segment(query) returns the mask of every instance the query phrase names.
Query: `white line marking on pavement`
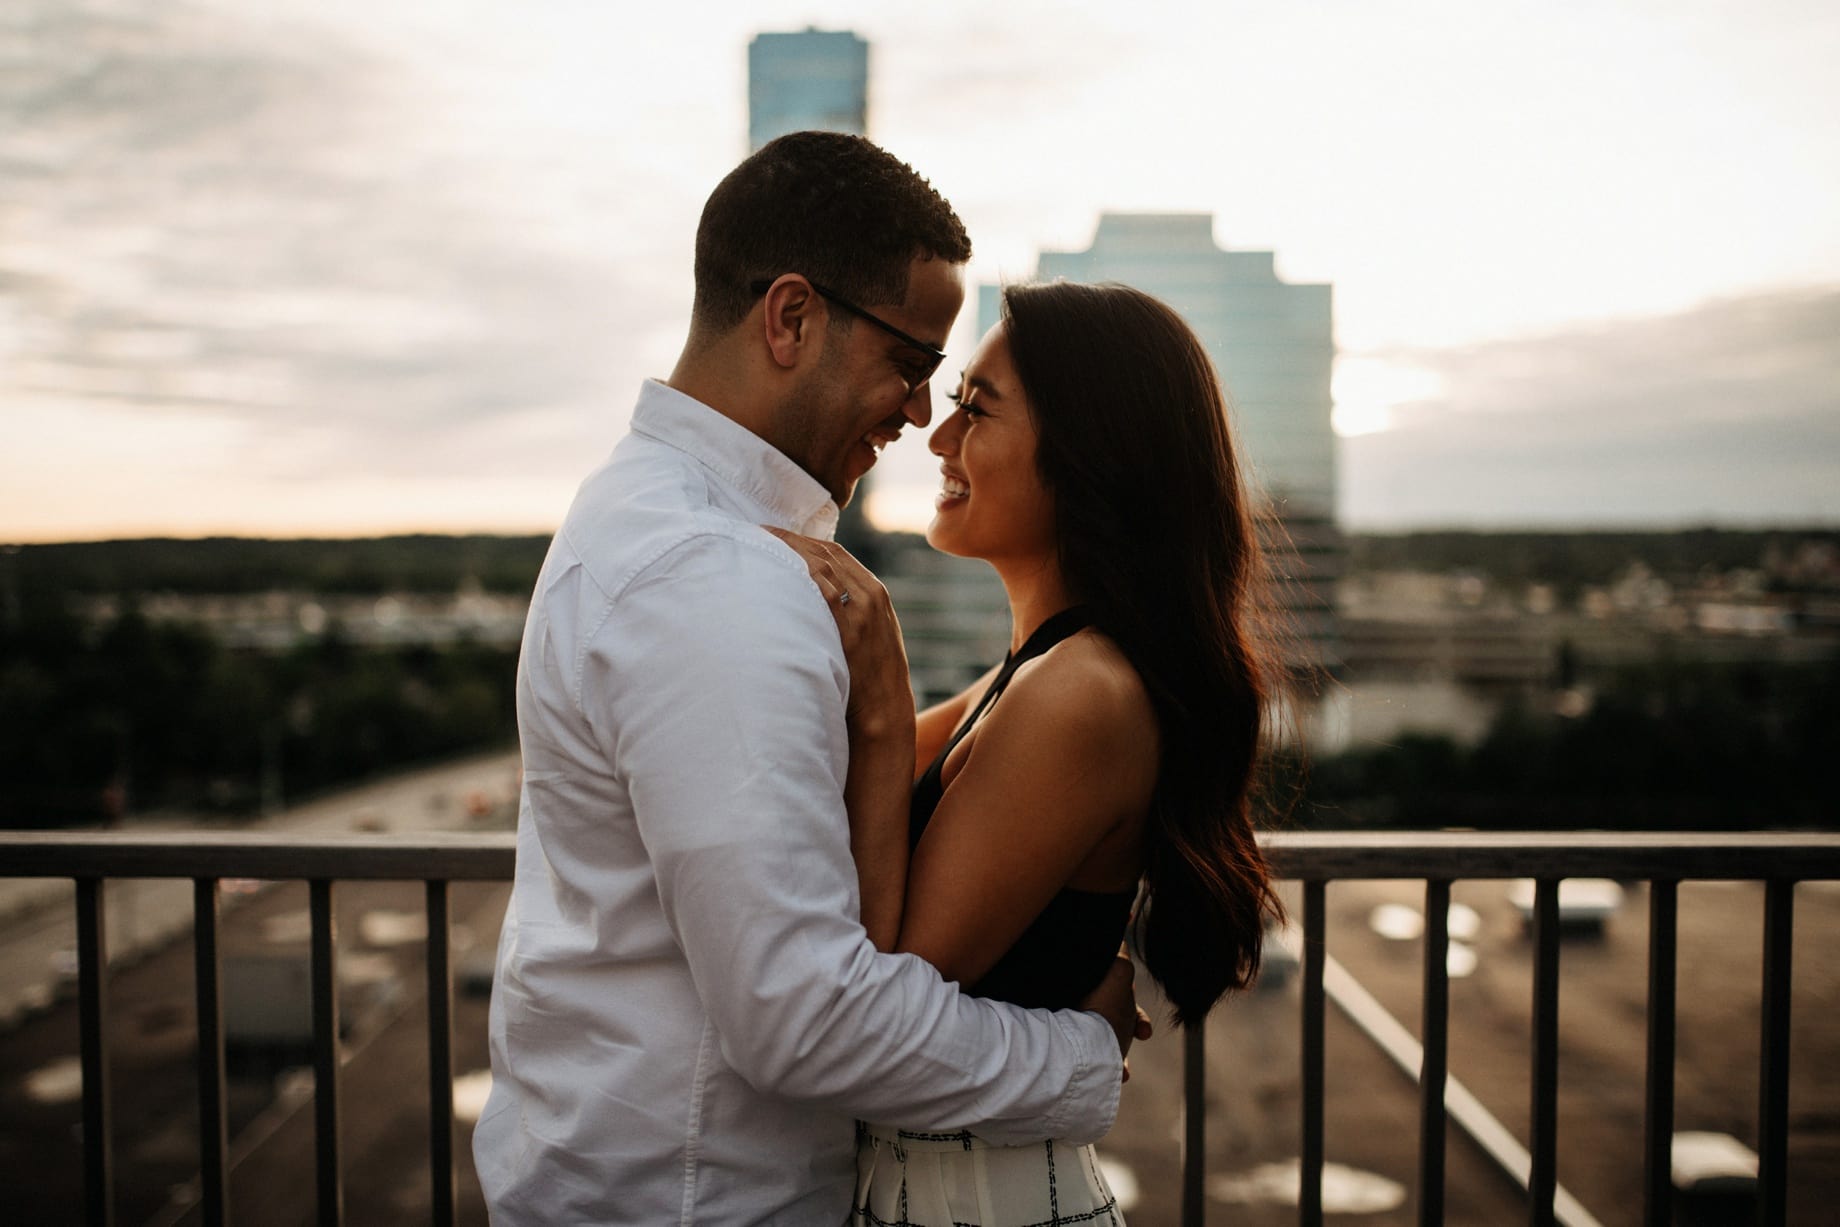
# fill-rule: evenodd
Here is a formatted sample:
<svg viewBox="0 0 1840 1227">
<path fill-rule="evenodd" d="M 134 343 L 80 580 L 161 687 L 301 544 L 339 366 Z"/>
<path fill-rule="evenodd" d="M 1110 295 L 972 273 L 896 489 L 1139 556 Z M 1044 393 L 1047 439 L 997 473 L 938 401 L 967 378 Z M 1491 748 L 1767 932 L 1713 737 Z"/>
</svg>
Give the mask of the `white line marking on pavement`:
<svg viewBox="0 0 1840 1227">
<path fill-rule="evenodd" d="M 1324 955 L 1324 993 L 1415 1082 L 1420 1078 L 1423 1060 L 1423 1046 L 1335 958 Z M 1445 1102 L 1448 1114 L 1525 1190 L 1531 1174 L 1531 1155 L 1510 1132 L 1455 1075 L 1447 1075 Z M 1562 1185 L 1557 1187 L 1554 1205 L 1556 1218 L 1567 1227 L 1603 1227 Z M 1279 936 L 1301 963 L 1303 954 L 1300 933 L 1286 931 Z"/>
</svg>

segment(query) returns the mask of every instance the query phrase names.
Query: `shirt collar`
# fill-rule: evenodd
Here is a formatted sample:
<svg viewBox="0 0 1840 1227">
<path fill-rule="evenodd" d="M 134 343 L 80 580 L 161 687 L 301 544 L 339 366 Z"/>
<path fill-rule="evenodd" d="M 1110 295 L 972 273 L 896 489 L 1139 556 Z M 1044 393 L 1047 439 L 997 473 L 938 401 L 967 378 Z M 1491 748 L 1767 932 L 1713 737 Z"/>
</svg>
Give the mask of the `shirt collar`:
<svg viewBox="0 0 1840 1227">
<path fill-rule="evenodd" d="M 750 430 L 699 401 L 659 381 L 645 380 L 632 417 L 632 431 L 684 452 L 731 487 L 752 499 L 760 507 L 763 521 L 788 530 L 829 539 L 835 535 L 839 510 L 823 486 L 785 455 Z"/>
</svg>

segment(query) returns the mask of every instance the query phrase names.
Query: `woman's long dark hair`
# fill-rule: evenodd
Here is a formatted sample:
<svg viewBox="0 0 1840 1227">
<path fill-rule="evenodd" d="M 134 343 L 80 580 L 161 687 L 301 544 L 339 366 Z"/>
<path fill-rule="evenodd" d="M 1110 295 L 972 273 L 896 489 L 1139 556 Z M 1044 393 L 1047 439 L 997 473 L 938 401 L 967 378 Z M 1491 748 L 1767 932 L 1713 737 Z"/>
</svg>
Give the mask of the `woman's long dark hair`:
<svg viewBox="0 0 1840 1227">
<path fill-rule="evenodd" d="M 1200 342 L 1174 309 L 1128 286 L 1057 283 L 1006 287 L 1002 307 L 1012 358 L 1036 417 L 1039 471 L 1054 500 L 1060 566 L 1071 593 L 1138 670 L 1160 724 L 1161 761 L 1145 838 L 1145 886 L 1138 919 L 1138 949 L 1183 1026 L 1197 1024 L 1226 992 L 1247 986 L 1258 972 L 1264 923 L 1283 914 L 1252 825 L 1251 796 L 1272 669 L 1255 627 L 1263 569 L 1246 486 L 1236 457 L 1218 376 Z"/>
</svg>

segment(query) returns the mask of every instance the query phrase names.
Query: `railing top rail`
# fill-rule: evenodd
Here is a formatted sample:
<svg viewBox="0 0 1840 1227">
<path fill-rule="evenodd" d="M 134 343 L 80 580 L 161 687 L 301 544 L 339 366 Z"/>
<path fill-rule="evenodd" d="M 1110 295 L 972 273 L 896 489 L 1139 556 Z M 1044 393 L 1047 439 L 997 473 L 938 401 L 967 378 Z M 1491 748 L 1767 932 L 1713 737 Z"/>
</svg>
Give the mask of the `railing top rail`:
<svg viewBox="0 0 1840 1227">
<path fill-rule="evenodd" d="M 1811 880 L 1840 878 L 1840 832 L 1390 832 L 1284 832 L 1263 841 L 1282 877 L 1313 880 L 1406 878 L 1451 879 L 1604 877 L 1631 880 Z"/>
<path fill-rule="evenodd" d="M 199 831 L 195 832 L 0 832 L 0 877 L 188 878 L 192 877 L 357 880 L 506 880 L 513 876 L 515 836 L 508 832 L 439 832 L 340 834 Z"/>
<path fill-rule="evenodd" d="M 1451 879 L 1600 877 L 1675 880 L 1840 880 L 1840 833 L 1804 832 L 1658 833 L 1576 832 L 1329 832 L 1266 833 L 1261 840 L 1281 876 L 1294 879 Z M 438 832 L 339 834 L 204 831 L 200 832 L 0 832 L 0 877 L 143 878 L 236 877 L 278 879 L 405 880 L 504 880 L 512 877 L 516 837 L 508 832 Z"/>
</svg>

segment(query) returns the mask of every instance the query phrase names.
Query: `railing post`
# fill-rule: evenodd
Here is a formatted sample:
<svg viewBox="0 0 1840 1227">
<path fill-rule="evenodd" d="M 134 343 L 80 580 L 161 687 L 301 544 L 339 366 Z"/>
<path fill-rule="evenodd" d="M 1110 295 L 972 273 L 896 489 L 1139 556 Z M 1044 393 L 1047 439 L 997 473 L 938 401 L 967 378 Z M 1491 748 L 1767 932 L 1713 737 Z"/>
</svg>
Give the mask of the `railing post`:
<svg viewBox="0 0 1840 1227">
<path fill-rule="evenodd" d="M 449 884 L 441 879 L 426 882 L 427 950 L 427 999 L 428 1003 L 431 1207 L 435 1227 L 449 1227 L 454 1222 L 456 1189 L 453 1156 L 452 980 L 449 935 Z"/>
<path fill-rule="evenodd" d="M 1672 1192 L 1671 1157 L 1674 1109 L 1677 955 L 1677 883 L 1669 879 L 1650 882 L 1646 1098 L 1644 1136 L 1644 1227 L 1669 1227 L 1672 1223 Z"/>
<path fill-rule="evenodd" d="M 1448 921 L 1452 884 L 1446 880 L 1431 879 L 1426 881 L 1424 958 L 1421 1032 L 1423 1039 L 1420 1087 L 1419 1218 L 1421 1227 L 1441 1227 L 1444 1217 L 1447 1057 L 1449 978 L 1448 966 L 1449 944 Z"/>
<path fill-rule="evenodd" d="M 1532 1007 L 1533 1029 L 1531 1080 L 1531 1157 L 1528 1187 L 1530 1221 L 1533 1227 L 1552 1227 L 1555 1221 L 1558 1033 L 1559 951 L 1560 928 L 1558 902 L 1559 881 L 1543 878 L 1536 882 L 1534 920 L 1535 958 Z"/>
<path fill-rule="evenodd" d="M 1326 933 L 1326 883 L 1322 880 L 1307 880 L 1304 884 L 1302 1015 L 1302 1082 L 1299 1222 L 1306 1227 L 1322 1227 L 1322 1175 L 1324 1160 L 1324 1022 L 1325 1006 L 1324 977 Z"/>
<path fill-rule="evenodd" d="M 105 1035 L 108 984 L 106 916 L 103 880 L 91 877 L 76 878 L 76 919 L 78 954 L 80 1061 L 82 1073 L 82 1131 L 85 1221 L 93 1227 L 109 1227 L 114 1222 L 110 1076 Z"/>
<path fill-rule="evenodd" d="M 1184 1071 L 1184 1118 L 1181 1222 L 1184 1227 L 1203 1227 L 1205 1220 L 1205 1198 L 1204 1181 L 1206 1165 L 1205 1140 L 1205 1026 L 1198 1022 L 1184 1028 L 1183 1043 Z"/>
<path fill-rule="evenodd" d="M 227 1170 L 228 1143 L 221 968 L 218 940 L 221 908 L 217 879 L 197 877 L 194 881 L 194 940 L 197 1029 L 197 1082 L 199 1109 L 200 1184 L 202 1221 L 209 1227 L 220 1227 L 228 1221 Z"/>
<path fill-rule="evenodd" d="M 1780 1227 L 1786 1220 L 1787 1141 L 1790 1083 L 1790 1032 L 1794 880 L 1772 879 L 1766 884 L 1763 948 L 1763 999 L 1759 1109 L 1759 1222 L 1765 1227 Z"/>
<path fill-rule="evenodd" d="M 309 884 L 311 924 L 311 969 L 313 1008 L 317 1219 L 322 1227 L 339 1227 L 343 1220 L 342 1186 L 339 1155 L 340 1116 L 338 1088 L 340 1057 L 339 1009 L 336 973 L 336 916 L 334 910 L 334 883 L 327 879 L 312 879 Z"/>
</svg>

